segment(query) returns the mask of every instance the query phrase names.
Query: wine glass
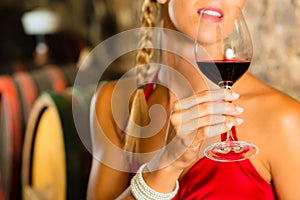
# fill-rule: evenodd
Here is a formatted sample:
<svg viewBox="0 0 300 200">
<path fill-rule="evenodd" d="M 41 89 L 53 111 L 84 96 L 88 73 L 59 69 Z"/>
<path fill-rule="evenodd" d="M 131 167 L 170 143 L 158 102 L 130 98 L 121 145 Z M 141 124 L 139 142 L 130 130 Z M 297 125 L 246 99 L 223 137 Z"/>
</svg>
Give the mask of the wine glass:
<svg viewBox="0 0 300 200">
<path fill-rule="evenodd" d="M 222 87 L 230 90 L 232 86 L 248 69 L 250 65 L 252 57 L 252 41 L 245 21 L 241 9 L 238 7 L 225 1 L 207 1 L 208 4 L 198 10 L 199 17 L 198 28 L 197 26 L 195 45 L 195 56 L 198 67 L 203 74 L 214 83 Z M 251 143 L 237 140 L 235 127 L 232 127 L 232 129 L 226 133 L 222 134 L 223 138 L 221 142 L 215 143 L 207 147 L 204 151 L 204 155 L 212 160 L 224 162 L 241 161 L 253 157 L 258 151 L 257 146 Z M 230 117 L 226 116 L 227 122 L 230 122 Z"/>
</svg>

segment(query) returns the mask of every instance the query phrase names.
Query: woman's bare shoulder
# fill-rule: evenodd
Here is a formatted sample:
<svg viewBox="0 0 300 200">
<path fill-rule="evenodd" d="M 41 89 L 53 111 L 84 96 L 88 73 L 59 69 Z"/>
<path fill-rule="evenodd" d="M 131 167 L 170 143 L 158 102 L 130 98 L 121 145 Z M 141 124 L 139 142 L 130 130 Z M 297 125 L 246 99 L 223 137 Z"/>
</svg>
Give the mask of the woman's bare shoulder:
<svg viewBox="0 0 300 200">
<path fill-rule="evenodd" d="M 98 89 L 95 97 L 96 99 L 96 108 L 101 109 L 107 110 L 111 110 L 112 103 L 113 104 L 124 104 L 122 100 L 130 99 L 131 96 L 135 89 L 134 80 L 133 78 L 127 78 L 125 79 L 121 79 L 107 82 L 103 82 Z"/>
<path fill-rule="evenodd" d="M 300 196 L 298 186 L 300 174 L 299 170 L 300 164 L 300 116 L 300 102 L 281 91 L 256 80 L 255 84 L 257 88 L 254 92 L 253 101 L 254 102 L 252 107 L 256 108 L 252 115 L 253 118 L 258 117 L 254 121 L 259 128 L 257 130 L 261 136 L 258 144 L 261 151 L 261 154 L 265 156 L 272 179 L 276 193 L 279 199 L 289 199 Z"/>
<path fill-rule="evenodd" d="M 292 154 L 291 152 L 296 149 L 292 145 L 297 145 L 300 147 L 299 143 L 300 139 L 300 105 L 299 101 L 293 98 L 282 91 L 279 90 L 262 82 L 262 81 L 253 79 L 252 81 L 256 87 L 252 89 L 252 97 L 248 99 L 251 105 L 251 107 L 254 111 L 252 112 L 251 116 L 256 123 L 262 129 L 261 132 L 265 133 L 263 137 L 266 136 L 265 141 L 268 141 L 268 144 L 270 155 L 275 160 L 285 155 L 286 154 Z M 300 152 L 300 148 L 298 148 L 298 152 Z"/>
<path fill-rule="evenodd" d="M 299 101 L 279 90 L 263 82 L 251 75 L 247 75 L 247 80 L 242 83 L 245 87 L 238 88 L 241 94 L 241 102 L 245 109 L 247 118 L 251 121 L 247 123 L 252 127 L 257 127 L 256 131 L 261 133 L 259 137 L 264 137 L 268 138 L 271 137 L 280 142 L 287 140 L 281 140 L 288 134 L 292 134 L 300 139 L 300 132 L 295 130 L 300 130 L 300 105 Z M 247 92 L 241 93 L 246 90 Z M 250 85 L 247 89 L 247 87 L 250 83 Z"/>
<path fill-rule="evenodd" d="M 271 86 L 257 79 L 258 80 L 255 80 L 256 84 L 254 92 L 255 95 L 252 97 L 257 98 L 258 104 L 259 104 L 267 110 L 269 114 L 273 114 L 276 116 L 282 116 L 291 115 L 295 116 L 300 115 L 300 105 L 299 101 L 295 99 L 283 91 L 282 91 Z"/>
<path fill-rule="evenodd" d="M 255 102 L 256 105 L 261 107 L 262 110 L 270 109 L 267 113 L 279 114 L 283 112 L 292 113 L 296 114 L 300 112 L 300 105 L 299 101 L 293 98 L 287 94 L 283 91 L 281 91 L 270 85 L 265 83 L 252 75 L 248 75 L 246 84 L 249 85 L 249 89 L 246 95 L 246 98 L 251 101 Z"/>
<path fill-rule="evenodd" d="M 126 123 L 129 111 L 129 103 L 131 94 L 130 88 L 132 88 L 133 84 L 133 80 L 129 78 L 130 79 L 124 79 L 107 82 L 101 85 L 98 89 L 94 97 L 95 101 L 94 106 L 95 117 L 98 123 L 101 127 L 101 129 L 107 137 L 111 139 L 114 143 L 118 145 L 123 145 L 120 143 L 123 134 L 122 131 L 123 127 Z M 134 88 L 131 90 L 134 91 Z"/>
<path fill-rule="evenodd" d="M 111 113 L 111 107 L 109 106 L 111 101 L 112 95 L 113 90 L 115 86 L 115 82 L 105 82 L 104 84 L 103 82 L 97 90 L 94 97 L 95 99 L 95 111 L 97 114 L 97 116 L 105 114 L 106 115 L 110 113 Z M 99 116 L 98 118 L 100 118 Z"/>
<path fill-rule="evenodd" d="M 283 92 L 275 89 L 273 88 L 269 88 L 264 95 L 260 98 L 263 103 L 262 104 L 266 109 L 267 112 L 265 114 L 270 116 L 273 121 L 274 125 L 278 126 L 278 130 L 286 131 L 293 127 L 296 128 L 300 129 L 300 105 L 299 101 L 295 99 Z"/>
</svg>

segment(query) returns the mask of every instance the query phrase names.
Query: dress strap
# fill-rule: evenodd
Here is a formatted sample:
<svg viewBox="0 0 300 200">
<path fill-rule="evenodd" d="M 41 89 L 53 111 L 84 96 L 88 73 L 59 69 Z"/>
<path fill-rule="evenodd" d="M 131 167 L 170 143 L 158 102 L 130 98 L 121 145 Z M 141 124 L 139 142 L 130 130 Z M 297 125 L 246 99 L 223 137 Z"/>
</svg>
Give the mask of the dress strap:
<svg viewBox="0 0 300 200">
<path fill-rule="evenodd" d="M 149 98 L 153 90 L 155 89 L 157 80 L 158 79 L 159 69 L 160 71 L 159 67 L 157 71 L 156 71 L 154 76 L 150 83 L 148 84 L 144 91 L 144 93 L 146 101 L 148 101 Z"/>
</svg>

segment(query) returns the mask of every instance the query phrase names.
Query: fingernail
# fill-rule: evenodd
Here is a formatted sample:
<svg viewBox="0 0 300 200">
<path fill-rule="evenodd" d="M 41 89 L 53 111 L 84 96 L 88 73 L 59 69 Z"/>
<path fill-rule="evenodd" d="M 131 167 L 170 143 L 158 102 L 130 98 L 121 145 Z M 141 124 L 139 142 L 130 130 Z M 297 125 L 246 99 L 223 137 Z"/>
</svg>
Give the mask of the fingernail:
<svg viewBox="0 0 300 200">
<path fill-rule="evenodd" d="M 238 113 L 242 113 L 244 110 L 244 108 L 237 106 L 236 107 L 236 111 L 237 109 Z"/>
<path fill-rule="evenodd" d="M 179 108 L 179 103 L 178 102 L 174 102 L 172 108 L 171 108 L 173 112 L 174 110 Z"/>
<path fill-rule="evenodd" d="M 236 98 L 236 99 L 239 98 L 240 95 L 237 93 L 233 91 L 232 92 L 232 96 Z"/>
<path fill-rule="evenodd" d="M 226 124 L 227 128 L 231 129 L 232 128 L 234 124 L 230 122 L 231 123 L 228 123 Z"/>
<path fill-rule="evenodd" d="M 244 121 L 244 120 L 240 118 L 236 118 L 236 123 L 237 121 L 238 125 L 242 124 Z"/>
</svg>

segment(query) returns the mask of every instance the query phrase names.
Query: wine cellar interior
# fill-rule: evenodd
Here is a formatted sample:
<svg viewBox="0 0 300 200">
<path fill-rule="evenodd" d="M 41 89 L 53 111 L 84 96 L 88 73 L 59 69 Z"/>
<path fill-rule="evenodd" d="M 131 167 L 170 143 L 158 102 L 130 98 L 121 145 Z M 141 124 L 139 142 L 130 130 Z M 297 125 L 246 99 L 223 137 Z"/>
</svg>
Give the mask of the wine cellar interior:
<svg viewBox="0 0 300 200">
<path fill-rule="evenodd" d="M 74 85 L 78 71 L 84 70 L 86 56 L 105 41 L 121 32 L 140 27 L 139 19 L 142 1 L 124 0 L 0 0 L 0 7 L 0 135 L 0 200 L 22 199 L 25 195 L 28 199 L 48 199 L 43 196 L 45 192 L 48 197 L 55 196 L 51 188 L 44 188 L 42 192 L 29 186 L 33 180 L 25 180 L 28 175 L 35 177 L 44 176 L 44 181 L 54 181 L 53 178 L 62 178 L 58 184 L 80 181 L 84 184 L 76 184 L 70 192 L 66 187 L 63 197 L 57 197 L 62 200 L 66 196 L 70 199 L 82 199 L 85 195 L 87 178 L 89 171 L 91 155 L 89 151 L 77 153 L 83 157 L 78 157 L 71 152 L 64 149 L 61 138 L 65 130 L 76 134 L 76 128 L 73 124 L 66 127 L 60 127 L 59 123 L 64 120 L 68 124 L 72 124 L 72 108 L 71 101 L 76 102 L 80 108 L 79 112 L 87 118 L 89 117 L 89 107 L 91 99 L 87 91 L 78 90 L 76 94 L 69 92 Z M 250 70 L 255 75 L 272 86 L 289 94 L 296 99 L 300 101 L 300 1 L 294 0 L 284 0 L 280 1 L 268 0 L 250 0 L 244 9 L 254 46 L 254 55 Z M 59 150 L 76 157 L 69 161 L 76 163 L 76 159 L 82 160 L 71 176 L 78 174 L 75 180 L 64 176 L 64 172 L 60 175 L 50 173 L 51 169 L 47 168 L 48 161 L 42 155 L 38 155 L 38 149 L 48 145 L 50 140 L 61 141 L 53 144 L 52 148 L 58 149 L 57 151 L 49 150 L 48 155 L 55 157 L 55 166 L 63 168 L 67 166 L 66 159 Z M 113 65 L 105 70 L 99 79 L 110 80 L 117 78 L 123 74 L 134 65 L 134 59 L 125 61 L 117 59 Z M 26 163 L 25 155 L 30 156 L 31 151 L 36 151 L 41 167 L 46 169 L 32 172 L 28 169 L 35 166 L 30 162 Z M 83 121 L 82 126 L 89 135 L 89 121 Z M 79 147 L 89 149 L 90 143 L 88 135 L 86 141 Z M 32 139 L 40 140 L 40 146 L 32 149 Z M 68 137 L 77 144 L 83 139 L 73 135 Z M 38 137 L 38 133 L 43 130 L 48 133 L 49 138 Z M 49 170 L 49 177 L 44 174 L 45 170 Z M 97 58 L 100 62 L 106 55 Z M 61 130 L 54 134 L 50 134 L 54 130 Z M 48 127 L 46 121 L 54 125 Z M 33 125 L 38 123 L 43 124 L 38 127 Z"/>
</svg>

